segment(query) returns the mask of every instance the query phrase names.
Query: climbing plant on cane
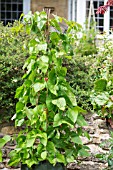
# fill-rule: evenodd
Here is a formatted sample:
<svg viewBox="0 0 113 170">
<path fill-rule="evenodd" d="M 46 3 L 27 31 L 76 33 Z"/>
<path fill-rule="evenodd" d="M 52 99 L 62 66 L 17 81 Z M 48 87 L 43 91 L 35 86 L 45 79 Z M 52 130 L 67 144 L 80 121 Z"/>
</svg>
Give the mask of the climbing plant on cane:
<svg viewBox="0 0 113 170">
<path fill-rule="evenodd" d="M 30 57 L 26 61 L 23 67 L 25 71 L 23 78 L 24 82 L 22 86 L 17 89 L 15 97 L 18 98 L 18 102 L 16 105 L 16 113 L 13 118 L 16 126 L 21 126 L 24 128 L 20 132 L 16 138 L 17 145 L 15 150 L 11 151 L 10 156 L 11 158 L 9 162 L 10 166 L 18 164 L 20 162 L 27 165 L 28 167 L 32 167 L 33 164 L 37 164 L 46 160 L 54 165 L 58 162 L 62 163 L 66 166 L 69 162 L 73 162 L 78 156 L 88 156 L 87 147 L 83 145 L 80 136 L 84 135 L 88 137 L 88 134 L 82 130 L 82 126 L 88 125 L 87 124 L 82 114 L 86 112 L 83 109 L 77 106 L 76 99 L 73 93 L 72 89 L 67 82 L 65 77 L 66 77 L 67 68 L 62 66 L 63 59 L 68 58 L 70 59 L 73 54 L 73 47 L 77 32 L 80 27 L 80 25 L 76 23 L 57 16 L 53 16 L 53 18 L 49 20 L 49 13 L 47 13 L 43 12 L 30 13 L 24 17 L 24 24 L 26 24 L 27 32 L 36 34 L 36 38 L 31 39 L 29 43 L 29 49 Z M 63 32 L 61 25 L 63 24 L 67 27 L 67 31 Z"/>
</svg>

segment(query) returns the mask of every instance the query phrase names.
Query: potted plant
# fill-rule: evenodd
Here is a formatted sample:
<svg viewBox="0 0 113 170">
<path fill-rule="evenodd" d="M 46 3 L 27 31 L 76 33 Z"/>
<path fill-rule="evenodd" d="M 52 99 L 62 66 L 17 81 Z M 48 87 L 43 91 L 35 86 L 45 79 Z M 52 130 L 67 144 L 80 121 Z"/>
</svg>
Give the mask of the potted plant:
<svg viewBox="0 0 113 170">
<path fill-rule="evenodd" d="M 87 147 L 83 145 L 80 136 L 84 135 L 89 136 L 86 132 L 82 130 L 82 126 L 88 125 L 87 124 L 82 114 L 86 112 L 83 109 L 77 106 L 76 99 L 72 89 L 69 84 L 66 80 L 66 76 L 67 68 L 62 66 L 63 58 L 69 58 L 70 60 L 73 55 L 74 40 L 76 39 L 76 35 L 78 30 L 80 29 L 80 25 L 76 23 L 57 16 L 53 16 L 53 18 L 49 19 L 49 13 L 43 12 L 35 12 L 34 15 L 30 13 L 24 17 L 24 22 L 26 26 L 27 32 L 32 32 L 37 36 L 29 41 L 29 49 L 30 57 L 25 61 L 24 67 L 25 73 L 23 77 L 24 83 L 16 90 L 16 94 L 15 96 L 18 100 L 16 107 L 16 113 L 13 117 L 16 127 L 22 127 L 22 129 L 15 139 L 16 141 L 16 148 L 10 153 L 10 157 L 9 166 L 14 166 L 21 162 L 22 164 L 21 170 L 26 170 L 30 169 L 47 170 L 64 170 L 65 166 L 69 163 L 74 161 L 78 156 L 88 156 Z M 61 27 L 62 24 L 67 27 L 67 31 L 64 33 Z"/>
</svg>

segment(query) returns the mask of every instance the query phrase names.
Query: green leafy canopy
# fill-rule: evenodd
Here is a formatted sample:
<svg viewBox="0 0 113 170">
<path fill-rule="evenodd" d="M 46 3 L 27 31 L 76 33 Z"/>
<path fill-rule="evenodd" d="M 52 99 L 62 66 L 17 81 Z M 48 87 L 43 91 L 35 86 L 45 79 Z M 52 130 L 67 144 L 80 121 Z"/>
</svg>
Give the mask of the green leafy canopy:
<svg viewBox="0 0 113 170">
<path fill-rule="evenodd" d="M 32 165 L 44 160 L 48 160 L 50 163 L 55 165 L 58 162 L 62 163 L 66 165 L 73 160 L 79 155 L 87 155 L 86 151 L 82 149 L 83 145 L 80 136 L 84 134 L 81 129 L 81 135 L 76 130 L 74 131 L 71 129 L 75 127 L 81 127 L 87 125 L 82 114 L 84 110 L 77 106 L 75 95 L 73 94 L 73 90 L 70 86 L 66 81 L 67 68 L 62 65 L 64 58 L 67 58 L 73 55 L 73 34 L 76 35 L 79 25 L 73 22 L 69 22 L 63 18 L 56 16 L 51 19 L 47 17 L 48 15 L 44 12 L 37 12 L 33 14 L 29 14 L 24 17 L 24 22 L 27 26 L 26 28 L 29 33 L 35 34 L 35 38 L 31 39 L 28 45 L 29 49 L 29 57 L 26 61 L 23 67 L 25 71 L 23 78 L 23 85 L 17 89 L 15 97 L 19 100 L 16 105 L 16 114 L 14 117 L 16 126 L 21 126 L 25 127 L 16 138 L 17 145 L 15 150 L 10 154 L 12 155 L 9 163 L 11 166 L 21 162 L 28 165 L 30 168 Z M 67 32 L 63 33 L 61 25 L 64 24 L 67 28 Z M 70 150 L 68 156 L 65 151 Z M 78 149 L 81 148 L 81 151 Z"/>
</svg>

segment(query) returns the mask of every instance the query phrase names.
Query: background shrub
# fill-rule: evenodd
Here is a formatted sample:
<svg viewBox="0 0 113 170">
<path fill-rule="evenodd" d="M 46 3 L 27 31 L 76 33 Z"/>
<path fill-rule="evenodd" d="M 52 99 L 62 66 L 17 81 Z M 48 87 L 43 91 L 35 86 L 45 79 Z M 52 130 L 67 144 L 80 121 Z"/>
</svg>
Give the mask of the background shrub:
<svg viewBox="0 0 113 170">
<path fill-rule="evenodd" d="M 0 25 L 0 71 L 1 69 L 0 80 L 1 83 L 0 88 L 0 97 L 1 103 L 0 116 L 0 120 L 5 121 L 10 119 L 15 112 L 15 106 L 16 100 L 14 97 L 16 89 L 22 84 L 22 80 L 21 78 L 23 74 L 23 72 L 22 67 L 25 61 L 25 60 L 28 56 L 28 50 L 27 46 L 28 42 L 29 41 L 31 36 L 35 36 L 33 35 L 29 35 L 26 31 L 25 27 L 20 21 L 16 21 L 13 25 L 3 26 L 2 22 Z M 93 62 L 94 62 L 95 56 L 88 55 L 91 54 L 98 52 L 95 46 L 95 33 L 93 29 L 88 30 L 82 30 L 82 34 L 81 38 L 76 39 L 76 42 L 74 42 L 75 56 L 68 64 L 63 63 L 67 65 L 68 69 L 67 79 L 70 83 L 70 85 L 74 88 L 75 96 L 76 94 L 78 104 L 84 108 L 85 109 L 90 110 L 91 106 L 89 99 L 89 93 L 92 87 L 91 76 L 93 76 L 92 72 L 90 72 L 90 68 Z M 26 43 L 26 49 L 22 46 Z M 92 47 L 94 49 L 91 49 L 91 45 Z M 81 34 L 81 30 L 80 28 L 80 32 Z"/>
<path fill-rule="evenodd" d="M 23 74 L 22 66 L 23 66 L 25 60 L 28 55 L 27 42 L 29 41 L 30 37 L 31 36 L 27 34 L 23 25 L 23 24 L 18 21 L 16 21 L 13 25 L 5 26 L 4 27 L 2 23 L 0 23 L 0 74 L 0 83 L 1 81 L 0 88 L 0 106 L 1 104 L 0 111 L 0 120 L 4 121 L 3 120 L 5 114 L 5 121 L 9 119 L 15 112 L 15 104 L 16 102 L 14 97 L 16 88 L 22 84 L 22 80 L 21 78 Z M 26 49 L 23 48 L 23 44 L 25 43 L 26 45 Z"/>
<path fill-rule="evenodd" d="M 94 70 L 93 72 L 92 63 L 96 60 L 96 56 L 94 55 L 91 55 L 87 56 L 75 56 L 75 58 L 71 61 L 70 62 L 68 66 L 67 64 L 68 70 L 67 75 L 67 79 L 70 83 L 70 84 L 73 89 L 76 96 L 77 101 L 78 105 L 85 109 L 86 110 L 91 111 L 92 109 L 92 105 L 90 101 L 90 94 L 93 87 L 94 81 L 96 76 Z"/>
<path fill-rule="evenodd" d="M 90 100 L 90 94 L 93 88 L 94 81 L 102 77 L 102 74 L 106 72 L 105 70 L 106 66 L 111 73 L 112 71 L 111 66 L 113 53 L 112 51 L 113 43 L 107 44 L 110 42 L 106 41 L 101 48 L 97 48 L 95 44 L 95 39 L 96 33 L 93 27 L 91 29 L 87 30 L 80 29 L 80 35 L 82 36 L 77 36 L 76 40 L 74 43 L 74 54 L 75 52 L 74 58 L 67 62 L 65 59 L 64 65 L 66 65 L 68 71 L 67 74 L 67 79 L 70 84 L 73 88 L 77 99 L 78 105 L 83 107 L 86 110 L 91 111 L 93 107 Z M 11 117 L 15 112 L 15 104 L 16 102 L 14 97 L 16 89 L 22 84 L 22 78 L 23 72 L 22 67 L 25 61 L 28 56 L 28 50 L 27 45 L 29 41 L 33 35 L 29 35 L 26 31 L 26 29 L 24 25 L 18 21 L 12 25 L 8 26 L 3 26 L 1 22 L 0 27 L 0 71 L 1 69 L 0 80 L 1 83 L 0 88 L 0 99 L 1 101 L 0 118 L 1 121 L 5 116 L 5 121 L 11 118 Z M 25 43 L 26 48 L 22 47 Z"/>
<path fill-rule="evenodd" d="M 80 33 L 81 36 L 79 37 L 78 35 L 78 38 L 76 42 L 75 43 L 74 51 L 75 53 L 74 58 L 68 64 L 65 60 L 65 64 L 66 64 L 68 68 L 67 79 L 70 83 L 70 84 L 73 88 L 77 99 L 78 105 L 83 107 L 86 110 L 91 111 L 93 107 L 90 101 L 90 93 L 93 87 L 93 85 L 97 75 L 96 75 L 94 63 L 95 63 L 97 59 L 97 55 L 98 49 L 96 46 L 95 38 L 96 34 L 94 27 L 90 28 L 92 29 L 82 29 Z"/>
<path fill-rule="evenodd" d="M 105 43 L 100 47 L 99 51 L 95 64 L 95 73 L 97 73 L 96 80 L 94 84 L 94 89 L 91 94 L 91 101 L 93 105 L 94 110 L 99 114 L 99 116 L 108 118 L 112 118 L 113 120 L 113 49 L 113 41 L 105 41 Z"/>
<path fill-rule="evenodd" d="M 87 28 L 87 20 L 85 24 L 85 29 L 82 28 L 82 29 L 76 43 L 76 49 L 75 47 L 76 54 L 80 56 L 84 56 L 84 55 L 86 56 L 96 54 L 98 52 L 98 48 L 96 46 L 96 39 L 97 31 L 95 29 L 95 24 L 97 23 L 91 23 L 91 28 Z"/>
</svg>

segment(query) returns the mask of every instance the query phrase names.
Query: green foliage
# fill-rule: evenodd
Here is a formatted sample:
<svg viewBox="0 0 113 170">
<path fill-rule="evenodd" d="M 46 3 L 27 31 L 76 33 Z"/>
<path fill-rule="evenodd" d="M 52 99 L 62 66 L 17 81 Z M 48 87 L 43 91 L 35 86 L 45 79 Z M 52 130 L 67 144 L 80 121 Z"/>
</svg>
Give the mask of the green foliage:
<svg viewBox="0 0 113 170">
<path fill-rule="evenodd" d="M 113 84 L 113 80 L 111 79 L 107 81 L 106 79 L 99 79 L 99 80 L 95 82 L 95 85 L 96 87 L 92 93 L 91 97 L 92 103 L 94 107 L 94 109 L 98 111 L 99 115 L 103 117 L 113 118 L 113 89 L 112 91 L 113 87 L 112 89 L 113 85 L 112 87 Z M 98 83 L 98 88 L 97 86 Z"/>
<path fill-rule="evenodd" d="M 100 48 L 100 53 L 98 55 L 98 59 L 95 65 L 95 72 L 97 72 L 97 77 L 95 82 L 94 89 L 91 94 L 91 100 L 94 107 L 94 110 L 96 110 L 100 116 L 109 118 L 113 118 L 113 66 L 112 55 L 113 53 L 111 47 L 113 47 L 113 43 L 111 42 L 106 42 L 103 49 L 101 50 Z"/>
<path fill-rule="evenodd" d="M 15 165 L 21 162 L 29 167 L 42 161 L 47 160 L 54 165 L 58 162 L 65 165 L 69 163 L 74 161 L 78 156 L 89 156 L 89 153 L 87 152 L 87 148 L 83 146 L 80 136 L 87 136 L 87 134 L 82 130 L 82 126 L 86 126 L 87 124 L 82 115 L 84 110 L 77 106 L 76 99 L 72 89 L 69 84 L 66 80 L 66 75 L 67 69 L 62 66 L 63 60 L 65 58 L 67 58 L 73 55 L 73 51 L 74 39 L 76 38 L 76 34 L 80 26 L 76 23 L 68 21 L 63 18 L 56 16 L 52 19 L 48 19 L 45 12 L 38 12 L 34 13 L 34 15 L 30 13 L 24 17 L 24 21 L 26 25 L 27 31 L 35 33 L 36 37 L 31 39 L 28 45 L 30 54 L 29 58 L 25 62 L 24 67 L 25 73 L 23 77 L 23 84 L 18 88 L 17 88 L 15 97 L 19 100 L 16 105 L 16 113 L 13 118 L 16 126 L 21 126 L 26 127 L 18 135 L 16 138 L 17 145 L 15 150 L 10 153 L 11 160 L 10 158 L 9 165 L 11 166 Z M 60 25 L 63 21 L 68 27 L 67 32 L 63 34 Z"/>
<path fill-rule="evenodd" d="M 81 32 L 79 33 L 80 35 L 78 37 L 76 44 L 76 53 L 80 56 L 86 56 L 96 54 L 98 52 L 98 48 L 96 46 L 96 41 L 95 43 L 97 31 L 95 29 L 95 23 L 91 23 L 91 27 L 89 28 L 87 28 L 87 20 L 85 24 L 85 29 L 81 29 Z"/>
<path fill-rule="evenodd" d="M 73 89 L 74 89 L 74 93 L 76 97 L 77 101 L 77 104 L 81 107 L 88 111 L 91 111 L 93 108 L 90 99 L 90 94 L 93 87 L 94 82 L 96 78 L 96 75 L 93 66 L 92 66 L 94 62 L 95 64 L 96 59 L 96 57 L 95 55 L 83 56 L 75 55 L 71 61 L 65 61 L 65 64 L 63 65 L 66 65 L 68 71 L 67 72 L 67 80 L 70 84 Z"/>
<path fill-rule="evenodd" d="M 1 23 L 0 36 L 0 47 L 1 45 L 0 52 L 0 67 L 1 73 L 0 77 L 1 83 L 0 97 L 1 101 L 0 119 L 3 123 L 3 118 L 4 116 L 4 121 L 10 120 L 10 119 L 15 111 L 15 104 L 17 100 L 13 98 L 15 93 L 16 88 L 22 84 L 22 80 L 21 77 L 22 76 L 24 72 L 22 69 L 23 64 L 25 60 L 28 56 L 28 45 L 27 45 L 31 37 L 35 36 L 35 34 L 29 35 L 30 31 L 30 29 L 26 24 L 27 30 L 26 30 L 24 25 L 23 25 L 20 21 L 15 23 L 9 27 L 8 26 L 4 27 Z M 79 44 L 84 43 L 84 40 L 80 40 L 77 35 L 73 34 L 73 45 L 71 51 L 72 54 L 72 50 L 75 55 L 75 56 L 71 62 L 71 60 L 66 62 L 66 66 L 68 69 L 67 75 L 67 79 L 71 86 L 75 89 L 74 93 L 77 97 L 77 101 L 78 105 L 83 107 L 84 109 L 91 110 L 91 104 L 89 98 L 90 89 L 92 88 L 92 72 L 90 71 L 90 67 L 91 67 L 95 57 L 93 56 L 84 56 L 83 57 L 84 53 L 82 55 L 80 50 L 77 53 L 78 47 L 77 45 L 79 41 Z M 46 72 L 48 65 L 47 67 L 48 58 L 44 56 L 42 56 L 42 60 L 41 61 L 40 60 L 38 65 L 40 68 L 44 68 L 43 72 Z M 51 32 L 51 40 L 55 46 L 54 41 L 58 41 L 59 37 L 57 33 L 58 32 Z M 82 31 L 81 27 L 77 25 L 76 28 L 78 33 L 82 32 L 84 37 L 86 33 L 86 31 Z M 30 42 L 30 46 L 34 45 L 33 44 L 38 42 L 38 38 L 37 40 L 31 40 Z M 51 85 L 51 90 L 55 93 L 57 87 Z M 37 47 L 41 48 L 46 48 L 43 43 Z M 87 39 L 92 31 L 92 30 L 87 31 Z M 66 46 L 64 41 L 63 45 L 63 47 L 64 45 L 66 50 L 68 50 L 68 46 Z M 94 42 L 94 37 L 95 33 L 93 33 L 92 38 L 92 42 Z M 66 58 L 71 59 L 71 55 L 67 55 Z M 61 71 L 65 73 L 66 75 L 66 67 L 65 69 Z M 73 30 L 71 25 L 70 23 L 70 28 L 67 30 L 71 29 L 72 32 Z M 30 53 L 35 49 L 31 48 L 30 48 Z M 65 37 L 63 34 L 62 37 L 65 41 Z M 60 29 L 58 25 L 56 29 Z M 41 23 L 42 25 L 45 21 Z M 63 61 L 63 62 L 65 66 L 65 62 Z M 90 47 L 90 43 L 88 43 L 89 45 Z M 43 60 L 45 60 L 44 64 Z M 30 14 L 29 17 L 31 18 Z M 53 21 L 52 24 L 54 25 Z M 68 62 L 68 66 L 67 65 Z"/>
<path fill-rule="evenodd" d="M 104 154 L 98 154 L 95 156 L 101 160 L 106 160 L 108 163 L 108 170 L 109 168 L 112 169 L 113 167 L 113 132 L 111 132 L 111 138 L 110 136 L 109 140 L 106 140 L 103 142 L 102 143 L 100 146 L 102 147 L 107 146 L 109 148 L 109 152 L 107 152 Z"/>
<path fill-rule="evenodd" d="M 93 23 L 90 29 L 87 28 L 87 22 L 85 30 L 84 28 L 79 29 L 79 34 L 78 32 L 76 39 L 73 41 L 75 42 L 74 47 L 74 55 L 70 61 L 66 60 L 68 61 L 65 60 L 64 65 L 68 68 L 67 75 L 67 80 L 70 84 L 74 91 L 75 97 L 76 95 L 78 105 L 83 107 L 86 110 L 91 111 L 92 109 L 92 105 L 90 99 L 90 93 L 93 87 L 93 82 L 94 82 L 96 78 L 96 74 L 95 69 L 93 66 L 97 59 L 98 48 L 96 46 L 95 38 L 97 33 L 95 30 L 94 24 Z"/>
<path fill-rule="evenodd" d="M 7 135 L 2 138 L 0 138 L 0 162 L 2 162 L 2 149 L 5 144 L 12 139 L 11 138 L 11 137 Z"/>
<path fill-rule="evenodd" d="M 113 56 L 113 49 L 112 51 L 113 46 L 113 42 L 111 41 L 106 41 L 106 38 L 104 44 L 100 47 L 98 52 L 97 59 L 94 65 L 94 70 L 96 74 L 96 80 L 94 84 L 94 90 L 92 90 L 91 97 L 91 101 L 95 111 L 99 114 L 99 116 L 107 118 L 109 120 L 111 119 L 112 122 L 113 118 Z M 109 148 L 109 152 L 108 152 L 105 154 L 100 154 L 96 155 L 96 157 L 102 160 L 106 160 L 108 163 L 108 169 L 113 169 L 113 132 L 111 132 L 111 138 L 102 143 L 101 146 L 106 146 Z"/>
<path fill-rule="evenodd" d="M 17 87 L 18 87 L 22 84 L 22 80 L 21 77 L 24 73 L 24 71 L 22 69 L 23 64 L 28 56 L 28 48 L 24 49 L 23 44 L 24 43 L 25 43 L 27 47 L 27 44 L 30 38 L 30 35 L 27 34 L 25 28 L 23 24 L 19 22 L 15 22 L 13 25 L 5 26 L 3 26 L 1 22 L 0 27 L 0 68 L 1 72 L 0 77 L 1 84 L 0 85 L 0 99 L 1 103 L 0 116 L 0 121 L 4 122 L 3 121 L 3 118 L 5 121 L 9 120 L 14 113 L 15 111 L 15 104 L 17 100 L 14 99 L 15 92 Z"/>
</svg>

